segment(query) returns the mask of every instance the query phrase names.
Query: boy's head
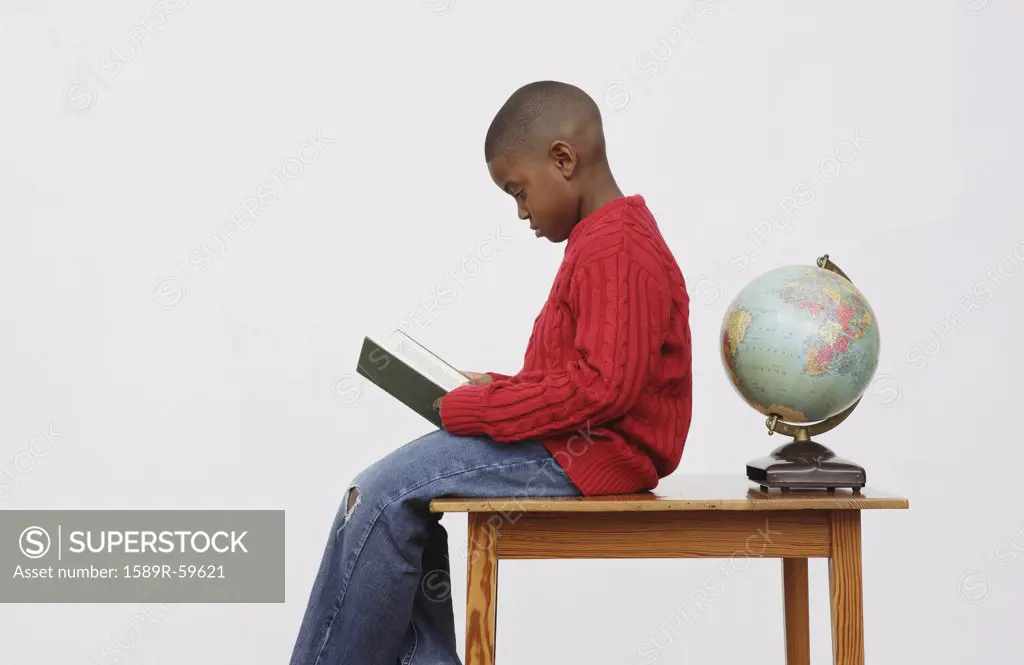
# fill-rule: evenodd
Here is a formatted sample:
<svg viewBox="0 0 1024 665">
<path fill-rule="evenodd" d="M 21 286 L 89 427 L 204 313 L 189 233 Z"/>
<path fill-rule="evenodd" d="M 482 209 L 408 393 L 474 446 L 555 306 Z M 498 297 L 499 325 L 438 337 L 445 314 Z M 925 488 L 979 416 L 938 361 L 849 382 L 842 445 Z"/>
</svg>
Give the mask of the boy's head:
<svg viewBox="0 0 1024 665">
<path fill-rule="evenodd" d="M 491 123 L 485 138 L 485 157 L 491 177 L 498 186 L 516 199 L 520 219 L 529 220 L 538 237 L 544 236 L 554 243 L 565 240 L 578 220 L 590 212 L 587 208 L 593 203 L 595 190 L 606 187 L 612 182 L 606 156 L 602 122 L 599 108 L 590 96 L 575 86 L 555 81 L 537 81 L 519 88 L 503 105 Z"/>
</svg>

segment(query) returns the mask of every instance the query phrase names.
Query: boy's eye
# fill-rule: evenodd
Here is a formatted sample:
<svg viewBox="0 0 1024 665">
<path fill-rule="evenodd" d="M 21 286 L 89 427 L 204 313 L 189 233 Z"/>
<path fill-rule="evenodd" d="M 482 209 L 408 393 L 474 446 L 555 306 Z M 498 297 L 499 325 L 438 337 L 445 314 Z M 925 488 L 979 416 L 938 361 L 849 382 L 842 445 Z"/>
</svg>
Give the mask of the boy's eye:
<svg viewBox="0 0 1024 665">
<path fill-rule="evenodd" d="M 515 192 L 514 196 L 516 199 L 525 200 L 525 191 L 520 191 L 516 193 Z"/>
</svg>

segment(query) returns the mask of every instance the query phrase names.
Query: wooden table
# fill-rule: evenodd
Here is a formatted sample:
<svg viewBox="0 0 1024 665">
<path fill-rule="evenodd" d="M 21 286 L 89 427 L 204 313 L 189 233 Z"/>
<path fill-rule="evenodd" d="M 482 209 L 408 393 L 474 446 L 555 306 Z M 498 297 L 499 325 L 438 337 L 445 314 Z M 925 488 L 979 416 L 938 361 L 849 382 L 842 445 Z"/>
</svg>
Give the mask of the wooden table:
<svg viewBox="0 0 1024 665">
<path fill-rule="evenodd" d="M 467 512 L 469 517 L 468 542 L 466 665 L 495 665 L 498 563 L 501 559 L 774 557 L 782 559 L 787 665 L 810 665 L 807 558 L 828 557 L 833 651 L 835 665 L 864 665 L 860 511 L 864 509 L 909 509 L 909 500 L 871 489 L 823 491 L 781 490 L 764 491 L 744 476 L 675 475 L 665 479 L 655 492 L 614 496 L 547 498 L 512 497 L 490 498 L 444 498 L 431 501 L 432 512 Z"/>
</svg>

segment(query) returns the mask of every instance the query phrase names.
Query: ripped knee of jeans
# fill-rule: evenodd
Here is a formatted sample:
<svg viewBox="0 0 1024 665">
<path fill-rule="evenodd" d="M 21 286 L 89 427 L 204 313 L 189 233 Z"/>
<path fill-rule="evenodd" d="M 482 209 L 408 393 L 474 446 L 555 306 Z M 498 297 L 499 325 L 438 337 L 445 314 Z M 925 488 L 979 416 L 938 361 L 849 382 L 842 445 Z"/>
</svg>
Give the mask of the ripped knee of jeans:
<svg viewBox="0 0 1024 665">
<path fill-rule="evenodd" d="M 347 524 L 354 512 L 360 501 L 360 493 L 357 485 L 353 485 L 346 493 L 342 501 L 342 505 L 339 513 L 343 513 L 340 519 L 340 524 L 337 523 L 336 536 L 340 537 L 343 529 Z"/>
<path fill-rule="evenodd" d="M 357 486 L 352 486 L 347 493 L 345 504 L 346 504 L 346 512 L 344 522 L 346 524 L 348 520 L 354 512 L 359 503 L 360 497 L 359 491 Z"/>
</svg>

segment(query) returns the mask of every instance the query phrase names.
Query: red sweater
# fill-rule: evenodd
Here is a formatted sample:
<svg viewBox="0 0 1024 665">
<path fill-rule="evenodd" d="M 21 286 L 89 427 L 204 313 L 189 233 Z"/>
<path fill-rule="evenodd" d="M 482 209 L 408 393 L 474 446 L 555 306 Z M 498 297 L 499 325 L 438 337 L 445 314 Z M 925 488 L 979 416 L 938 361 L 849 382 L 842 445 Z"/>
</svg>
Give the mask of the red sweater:
<svg viewBox="0 0 1024 665">
<path fill-rule="evenodd" d="M 616 198 L 577 223 L 568 238 L 564 256 L 545 305 L 535 321 L 521 372 L 513 376 L 492 373 L 495 380 L 486 386 L 466 385 L 449 392 L 441 402 L 443 428 L 456 435 L 485 435 L 502 442 L 539 439 L 584 495 L 627 493 L 656 487 L 660 479 L 677 469 L 691 421 L 691 340 L 688 320 L 689 300 L 683 276 L 642 196 Z"/>
</svg>

